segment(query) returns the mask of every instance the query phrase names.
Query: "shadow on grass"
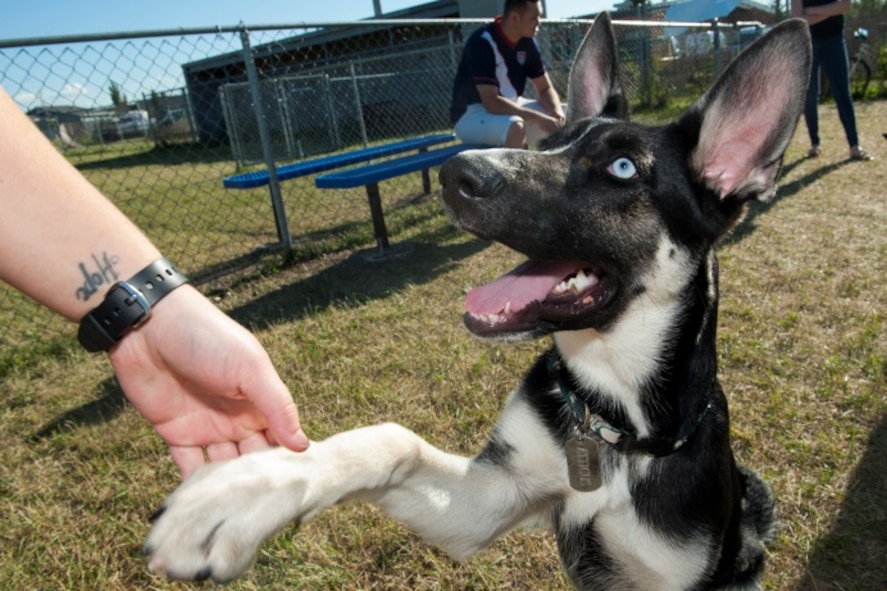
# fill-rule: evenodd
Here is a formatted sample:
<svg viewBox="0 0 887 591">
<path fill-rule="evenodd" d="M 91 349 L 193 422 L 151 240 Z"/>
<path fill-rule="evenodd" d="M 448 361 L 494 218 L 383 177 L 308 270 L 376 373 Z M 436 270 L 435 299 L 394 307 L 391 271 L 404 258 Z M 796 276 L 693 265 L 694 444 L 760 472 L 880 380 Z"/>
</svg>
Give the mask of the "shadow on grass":
<svg viewBox="0 0 887 591">
<path fill-rule="evenodd" d="M 322 256 L 355 249 L 374 241 L 370 214 L 368 210 L 365 218 L 343 222 L 336 225 L 291 236 L 292 248 L 288 253 L 279 242 L 269 243 L 236 257 L 188 273 L 193 284 L 200 286 L 213 281 L 235 278 L 222 291 L 236 285 L 256 279 L 255 275 L 244 274 L 249 268 L 267 260 L 272 267 L 284 269 L 298 263 L 317 259 Z M 386 210 L 389 236 L 399 234 L 407 228 L 425 225 L 442 214 L 442 209 L 419 209 L 412 206 L 435 198 L 436 192 L 412 194 L 388 204 Z M 446 231 L 433 233 L 435 237 L 421 239 L 425 240 L 447 235 Z"/>
<path fill-rule="evenodd" d="M 756 218 L 760 215 L 765 213 L 780 200 L 797 195 L 806 187 L 850 162 L 850 159 L 821 166 L 802 177 L 780 185 L 774 198 L 768 202 L 751 202 L 745 218 L 721 244 L 724 245 L 737 243 L 749 236 L 758 228 Z M 800 164 L 806 160 L 806 157 L 792 161 L 784 166 L 781 175 L 785 177 Z"/>
<path fill-rule="evenodd" d="M 880 591 L 884 589 L 887 578 L 887 508 L 885 502 L 887 493 L 887 416 L 872 430 L 866 450 L 850 478 L 842 507 L 832 530 L 817 542 L 810 555 L 808 570 L 796 591 L 837 591 L 841 590 L 866 591 Z"/>
<path fill-rule="evenodd" d="M 175 165 L 191 163 L 199 163 L 208 164 L 220 162 L 231 162 L 233 171 L 234 164 L 230 149 L 227 145 L 211 146 L 205 146 L 198 144 L 190 143 L 186 144 L 174 144 L 166 146 L 156 146 L 151 149 L 123 155 L 76 164 L 78 170 L 96 170 L 126 168 L 150 165 Z"/>
<path fill-rule="evenodd" d="M 337 264 L 301 281 L 287 285 L 231 311 L 229 315 L 244 325 L 263 327 L 283 321 L 295 320 L 321 311 L 335 304 L 352 306 L 387 297 L 411 285 L 422 284 L 449 270 L 460 260 L 468 257 L 489 246 L 489 242 L 476 239 L 456 244 L 439 246 L 443 242 L 461 233 L 448 225 L 433 232 L 420 235 L 416 241 L 409 243 L 410 251 L 405 257 L 374 263 L 366 261 L 366 251 L 356 253 Z M 40 441 L 61 432 L 110 421 L 124 410 L 128 403 L 116 379 L 112 377 L 102 382 L 99 388 L 100 396 L 95 400 L 65 412 L 48 423 L 31 436 L 31 441 Z M 392 244 L 395 249 L 402 245 Z"/>
<path fill-rule="evenodd" d="M 63 413 L 41 428 L 29 438 L 32 442 L 36 442 L 53 436 L 58 433 L 84 426 L 98 425 L 109 421 L 123 412 L 128 403 L 116 379 L 112 377 L 102 382 L 99 388 L 100 396 L 95 400 Z"/>
<path fill-rule="evenodd" d="M 394 250 L 408 246 L 410 251 L 403 258 L 394 258 L 381 262 L 368 262 L 366 256 L 370 251 L 357 252 L 341 262 L 301 281 L 284 286 L 231 311 L 229 315 L 242 324 L 259 328 L 297 319 L 320 312 L 334 305 L 345 306 L 359 306 L 371 301 L 388 297 L 411 285 L 425 284 L 454 267 L 459 260 L 467 258 L 489 246 L 490 242 L 478 239 L 440 246 L 448 239 L 462 233 L 448 225 L 431 233 L 427 233 L 408 243 L 392 244 Z"/>
</svg>

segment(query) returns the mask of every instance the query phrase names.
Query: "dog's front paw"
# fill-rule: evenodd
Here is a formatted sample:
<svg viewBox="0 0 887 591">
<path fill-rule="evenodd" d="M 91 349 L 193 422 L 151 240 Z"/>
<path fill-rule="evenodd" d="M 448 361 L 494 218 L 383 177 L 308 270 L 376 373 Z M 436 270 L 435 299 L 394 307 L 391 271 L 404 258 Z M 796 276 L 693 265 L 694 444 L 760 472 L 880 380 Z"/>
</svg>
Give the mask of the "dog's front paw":
<svg viewBox="0 0 887 591">
<path fill-rule="evenodd" d="M 172 579 L 195 580 L 212 579 L 217 582 L 230 581 L 247 570 L 260 543 L 299 515 L 299 482 L 279 477 L 288 471 L 280 463 L 287 463 L 290 452 L 279 450 L 249 454 L 232 461 L 209 464 L 200 468 L 171 495 L 156 513 L 153 527 L 144 546 L 144 553 L 150 558 L 149 569 L 165 574 Z"/>
</svg>

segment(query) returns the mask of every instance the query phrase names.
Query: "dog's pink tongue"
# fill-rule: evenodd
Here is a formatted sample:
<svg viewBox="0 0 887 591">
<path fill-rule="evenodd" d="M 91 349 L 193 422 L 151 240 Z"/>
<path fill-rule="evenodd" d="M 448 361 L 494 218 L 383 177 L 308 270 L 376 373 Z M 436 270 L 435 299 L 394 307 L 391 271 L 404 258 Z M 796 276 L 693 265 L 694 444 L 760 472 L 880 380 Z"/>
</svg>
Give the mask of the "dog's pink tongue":
<svg viewBox="0 0 887 591">
<path fill-rule="evenodd" d="M 530 260 L 518 266 L 507 274 L 488 284 L 471 289 L 466 296 L 466 309 L 471 314 L 479 316 L 503 313 L 506 309 L 506 305 L 510 303 L 509 311 L 515 312 L 536 301 L 543 301 L 559 283 L 579 270 L 581 266 L 574 262 L 558 262 Z"/>
</svg>

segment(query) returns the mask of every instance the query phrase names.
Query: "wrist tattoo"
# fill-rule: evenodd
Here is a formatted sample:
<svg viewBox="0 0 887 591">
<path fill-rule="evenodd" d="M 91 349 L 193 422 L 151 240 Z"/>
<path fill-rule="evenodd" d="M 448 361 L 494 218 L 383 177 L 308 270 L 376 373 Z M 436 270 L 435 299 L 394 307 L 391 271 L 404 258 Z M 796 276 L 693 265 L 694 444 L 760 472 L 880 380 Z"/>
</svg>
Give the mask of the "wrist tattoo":
<svg viewBox="0 0 887 591">
<path fill-rule="evenodd" d="M 100 256 L 93 254 L 91 262 L 83 262 L 79 263 L 79 268 L 83 276 L 83 284 L 76 291 L 76 297 L 78 300 L 87 301 L 103 287 L 109 287 L 120 278 L 115 266 L 119 263 L 119 257 L 104 253 Z"/>
</svg>

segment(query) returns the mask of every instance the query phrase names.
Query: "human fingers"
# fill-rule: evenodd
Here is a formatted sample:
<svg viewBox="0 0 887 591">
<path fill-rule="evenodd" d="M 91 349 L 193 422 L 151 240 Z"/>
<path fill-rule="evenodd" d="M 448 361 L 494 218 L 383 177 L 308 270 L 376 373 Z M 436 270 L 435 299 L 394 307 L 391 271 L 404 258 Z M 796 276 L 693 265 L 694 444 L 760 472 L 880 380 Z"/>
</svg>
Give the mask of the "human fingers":
<svg viewBox="0 0 887 591">
<path fill-rule="evenodd" d="M 275 446 L 275 442 L 269 438 L 267 432 L 258 432 L 238 443 L 238 448 L 241 454 L 245 454 L 268 449 Z"/>
<path fill-rule="evenodd" d="M 241 454 L 237 443 L 231 442 L 221 442 L 208 445 L 205 448 L 206 457 L 212 462 L 228 460 L 238 457 Z"/>
<path fill-rule="evenodd" d="M 282 408 L 268 416 L 268 425 L 271 441 L 277 443 L 294 451 L 303 451 L 309 447 L 310 442 L 300 425 L 298 410 L 295 404 L 290 399 Z"/>
<path fill-rule="evenodd" d="M 266 418 L 268 427 L 267 439 L 295 451 L 304 451 L 309 445 L 309 441 L 301 427 L 298 410 L 289 391 L 278 375 L 263 349 L 257 368 L 250 373 L 250 381 L 244 385 L 243 393 Z"/>
<path fill-rule="evenodd" d="M 198 446 L 175 446 L 171 445 L 169 448 L 169 453 L 184 479 L 186 479 L 198 468 L 207 462 L 202 448 Z"/>
<path fill-rule="evenodd" d="M 545 116 L 544 123 L 545 131 L 550 134 L 558 130 L 560 126 L 558 122 L 555 118 L 549 116 Z"/>
</svg>

